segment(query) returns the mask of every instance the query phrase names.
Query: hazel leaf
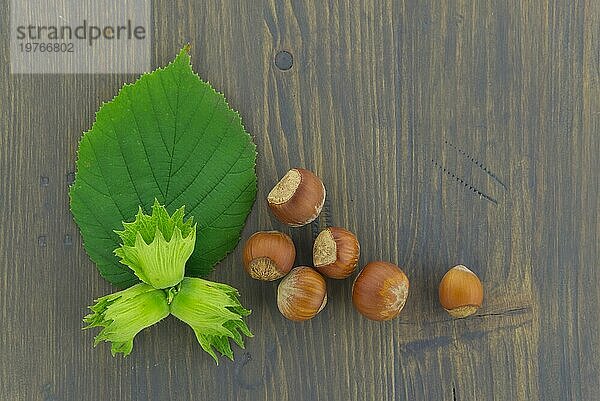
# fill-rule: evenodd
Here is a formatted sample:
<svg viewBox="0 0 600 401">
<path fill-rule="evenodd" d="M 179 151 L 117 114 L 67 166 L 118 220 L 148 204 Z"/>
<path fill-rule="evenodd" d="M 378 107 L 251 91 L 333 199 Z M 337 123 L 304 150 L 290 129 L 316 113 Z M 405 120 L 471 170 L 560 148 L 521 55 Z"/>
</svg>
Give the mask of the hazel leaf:
<svg viewBox="0 0 600 401">
<path fill-rule="evenodd" d="M 122 221 L 133 221 L 137 211 L 149 212 L 155 200 L 165 206 L 168 213 L 179 213 L 180 205 L 187 205 L 186 212 L 195 217 L 198 227 L 195 249 L 186 265 L 186 276 L 203 277 L 239 243 L 241 232 L 256 196 L 256 146 L 244 128 L 239 114 L 230 107 L 224 97 L 193 72 L 187 45 L 169 65 L 142 76 L 133 84 L 126 84 L 112 100 L 102 105 L 90 130 L 84 133 L 79 143 L 75 181 L 70 189 L 71 210 L 82 235 L 85 249 L 103 277 L 120 288 L 130 286 L 140 281 L 131 269 L 120 263 L 113 253 L 122 239 L 113 231 L 120 229 Z M 142 237 L 146 242 L 155 232 L 142 231 Z"/>
</svg>

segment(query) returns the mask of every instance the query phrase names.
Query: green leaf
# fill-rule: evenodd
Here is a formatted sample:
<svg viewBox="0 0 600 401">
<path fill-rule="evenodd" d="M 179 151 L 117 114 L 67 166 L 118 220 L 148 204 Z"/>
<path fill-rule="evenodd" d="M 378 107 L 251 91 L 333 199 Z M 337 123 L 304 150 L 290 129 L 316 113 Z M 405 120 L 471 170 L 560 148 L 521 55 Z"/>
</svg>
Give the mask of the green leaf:
<svg viewBox="0 0 600 401">
<path fill-rule="evenodd" d="M 76 178 L 70 190 L 71 210 L 82 234 L 86 251 L 98 267 L 102 276 L 120 288 L 135 284 L 138 280 L 133 271 L 119 262 L 112 252 L 119 244 L 119 236 L 113 231 L 121 228 L 122 221 L 133 221 L 139 205 L 148 213 L 155 199 L 165 206 L 169 213 L 174 213 L 181 205 L 186 205 L 186 212 L 195 217 L 198 226 L 195 249 L 186 266 L 186 276 L 202 277 L 209 273 L 215 264 L 237 245 L 242 228 L 256 197 L 256 148 L 249 135 L 244 129 L 239 114 L 230 108 L 222 94 L 218 93 L 192 71 L 187 46 L 179 54 L 174 61 L 165 67 L 144 75 L 133 84 L 126 84 L 114 99 L 102 106 L 91 129 L 84 133 L 79 145 Z"/>
</svg>

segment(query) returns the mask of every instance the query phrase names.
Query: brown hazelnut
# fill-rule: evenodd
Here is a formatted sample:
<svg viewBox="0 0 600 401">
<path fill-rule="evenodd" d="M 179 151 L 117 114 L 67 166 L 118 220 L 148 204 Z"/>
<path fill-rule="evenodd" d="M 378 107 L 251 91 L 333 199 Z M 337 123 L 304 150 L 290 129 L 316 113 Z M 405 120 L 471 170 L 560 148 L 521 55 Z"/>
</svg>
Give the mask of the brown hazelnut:
<svg viewBox="0 0 600 401">
<path fill-rule="evenodd" d="M 343 228 L 337 227 L 328 227 L 319 233 L 314 243 L 313 250 L 313 261 L 316 270 L 328 277 L 338 279 L 346 278 L 353 273 L 357 265 L 360 253 L 360 248 L 359 243 L 355 235 L 351 232 Z"/>
<path fill-rule="evenodd" d="M 280 278 L 287 274 L 292 268 L 296 254 L 294 243 L 288 235 L 277 231 L 264 231 L 254 233 L 247 241 L 244 247 L 243 254 L 243 261 L 246 272 L 254 279 L 265 281 L 272 281 Z"/>
<path fill-rule="evenodd" d="M 483 300 L 483 287 L 481 282 L 475 273 L 463 265 L 457 265 L 452 268 L 445 274 L 440 283 L 439 290 L 439 298 L 442 306 L 452 317 L 459 318 L 463 318 L 474 314 L 481 305 Z"/>
<path fill-rule="evenodd" d="M 304 321 L 312 318 L 322 310 L 325 306 L 327 301 L 326 284 L 324 278 L 316 271 L 309 267 L 301 266 L 293 269 L 279 284 L 277 291 L 277 304 L 280 311 L 287 319 L 295 321 Z"/>
<path fill-rule="evenodd" d="M 380 321 L 392 319 L 399 315 L 405 304 L 409 290 L 409 280 L 402 270 L 397 266 L 391 263 L 380 261 L 368 263 L 355 279 L 352 290 L 352 298 L 354 306 L 361 314 L 370 319 Z"/>
<path fill-rule="evenodd" d="M 268 204 L 273 214 L 282 222 L 291 226 L 297 227 L 305 225 L 316 219 L 320 213 L 324 203 L 325 197 L 325 188 L 320 178 L 310 171 L 305 169 L 296 168 L 288 171 L 269 193 L 267 198 Z"/>
</svg>

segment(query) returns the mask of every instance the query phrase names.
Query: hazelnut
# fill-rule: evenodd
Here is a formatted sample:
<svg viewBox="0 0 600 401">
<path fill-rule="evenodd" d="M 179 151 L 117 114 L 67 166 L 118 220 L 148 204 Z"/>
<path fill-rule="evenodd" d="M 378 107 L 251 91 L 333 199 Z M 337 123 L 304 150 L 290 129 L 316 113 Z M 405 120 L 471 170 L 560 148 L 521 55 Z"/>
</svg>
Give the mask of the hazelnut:
<svg viewBox="0 0 600 401">
<path fill-rule="evenodd" d="M 293 269 L 279 284 L 277 291 L 277 304 L 280 311 L 287 319 L 295 321 L 304 321 L 312 318 L 324 308 L 327 302 L 326 285 L 324 278 L 316 271 L 309 267 L 302 266 Z"/>
<path fill-rule="evenodd" d="M 457 265 L 452 268 L 445 274 L 440 283 L 439 290 L 439 298 L 442 306 L 452 317 L 459 318 L 463 318 L 474 314 L 481 305 L 483 300 L 483 287 L 477 275 L 463 265 Z"/>
<path fill-rule="evenodd" d="M 320 232 L 315 240 L 313 248 L 313 262 L 317 271 L 330 278 L 341 279 L 346 278 L 353 273 L 357 265 L 360 253 L 360 248 L 359 243 L 355 235 L 351 232 L 343 228 L 337 227 L 329 227 Z"/>
<path fill-rule="evenodd" d="M 273 214 L 282 222 L 291 226 L 297 227 L 305 225 L 316 219 L 320 213 L 324 203 L 325 197 L 325 188 L 320 178 L 310 171 L 305 169 L 297 168 L 289 170 L 270 192 L 267 198 L 268 204 Z"/>
<path fill-rule="evenodd" d="M 280 278 L 287 274 L 292 268 L 295 258 L 296 253 L 294 244 L 291 238 L 286 234 L 276 231 L 264 231 L 254 233 L 247 241 L 244 247 L 243 254 L 243 261 L 246 272 L 254 279 L 265 281 L 272 281 Z"/>
<path fill-rule="evenodd" d="M 380 261 L 368 263 L 355 279 L 352 290 L 352 300 L 355 307 L 361 314 L 370 319 L 380 321 L 392 319 L 399 315 L 404 306 L 408 296 L 409 286 L 409 280 L 402 270 L 397 266 L 391 263 Z"/>
</svg>

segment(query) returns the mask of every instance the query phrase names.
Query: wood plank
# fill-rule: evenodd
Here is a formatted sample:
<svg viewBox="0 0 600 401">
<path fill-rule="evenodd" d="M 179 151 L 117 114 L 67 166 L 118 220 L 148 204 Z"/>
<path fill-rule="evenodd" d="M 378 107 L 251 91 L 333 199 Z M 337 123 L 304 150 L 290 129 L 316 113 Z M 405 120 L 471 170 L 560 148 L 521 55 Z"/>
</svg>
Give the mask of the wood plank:
<svg viewBox="0 0 600 401">
<path fill-rule="evenodd" d="M 589 0 L 555 0 L 550 3 L 477 1 L 433 2 L 378 0 L 357 2 L 235 1 L 211 2 L 181 0 L 153 2 L 153 66 L 165 65 L 185 42 L 191 42 L 193 68 L 226 96 L 258 143 L 259 192 L 242 238 L 257 230 L 278 229 L 291 234 L 298 248 L 297 264 L 310 264 L 312 240 L 320 228 L 334 224 L 356 231 L 362 246 L 361 265 L 378 258 L 401 264 L 412 282 L 406 310 L 394 321 L 379 324 L 362 318 L 350 305 L 351 281 L 328 281 L 329 304 L 315 320 L 301 324 L 286 321 L 275 308 L 276 283 L 250 281 L 240 266 L 240 247 L 226 258 L 209 278 L 236 286 L 253 313 L 248 320 L 255 335 L 232 363 L 223 359 L 218 367 L 198 346 L 190 329 L 171 318 L 140 334 L 129 358 L 112 358 L 106 345 L 92 349 L 93 331 L 81 332 L 81 319 L 92 300 L 113 290 L 98 274 L 81 246 L 81 239 L 68 209 L 67 187 L 72 178 L 78 138 L 91 125 L 95 110 L 135 75 L 9 75 L 8 4 L 0 4 L 0 94 L 0 228 L 0 322 L 0 351 L 6 358 L 0 369 L 0 399 L 21 400 L 102 400 L 227 399 L 246 400 L 385 400 L 408 399 L 464 400 L 594 400 L 600 383 L 599 249 L 600 57 L 600 3 Z M 269 214 L 263 199 L 277 179 L 293 166 L 309 167 L 323 177 L 329 194 L 320 220 L 302 229 L 286 229 Z M 454 322 L 437 304 L 437 284 L 447 268 L 456 263 L 468 264 L 480 274 L 486 290 L 485 304 L 474 318 Z M 293 66 L 283 71 L 273 61 L 283 49 L 293 55 Z"/>
</svg>

